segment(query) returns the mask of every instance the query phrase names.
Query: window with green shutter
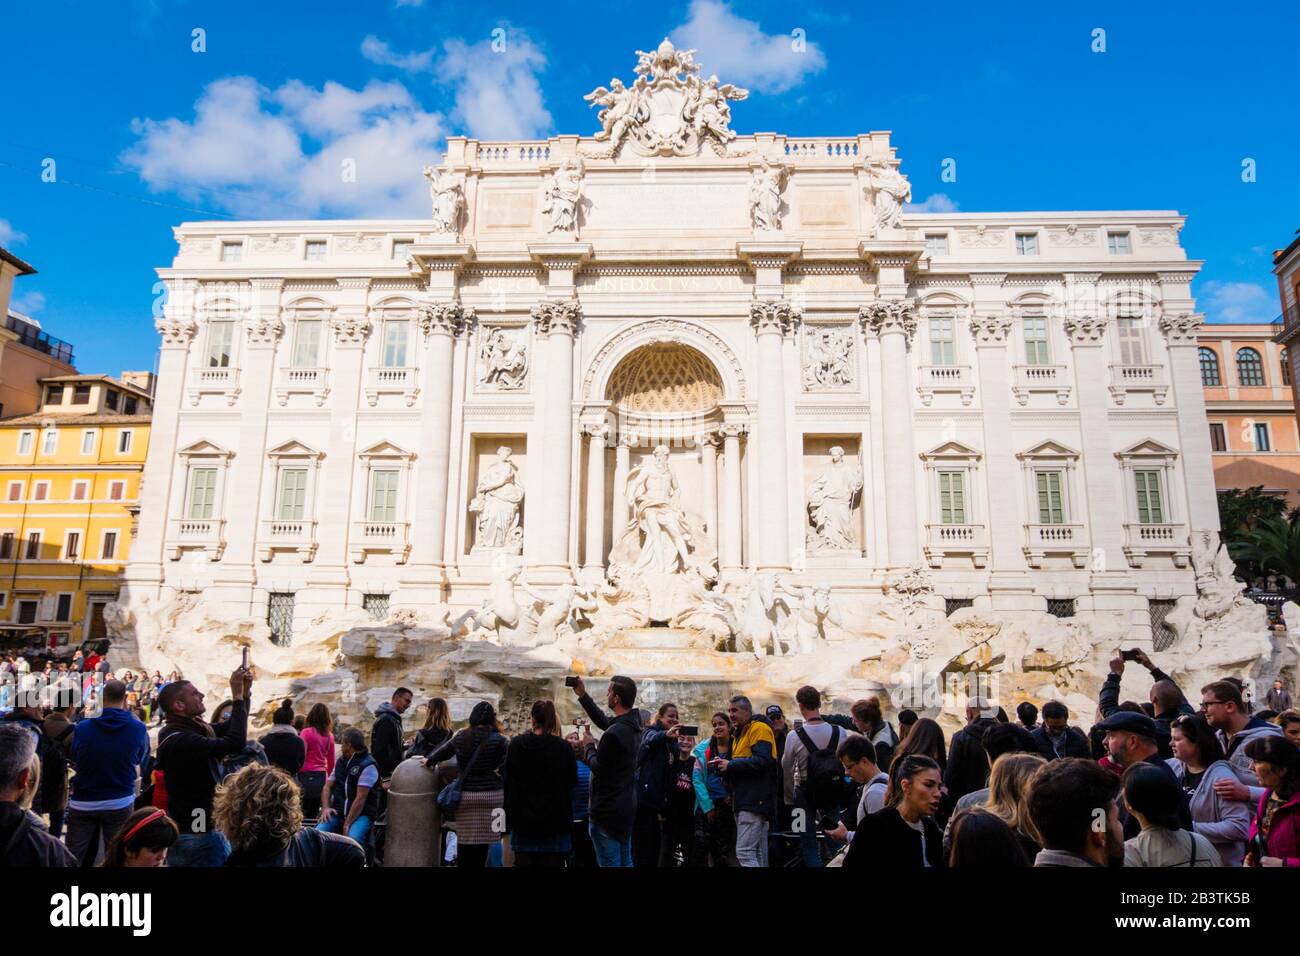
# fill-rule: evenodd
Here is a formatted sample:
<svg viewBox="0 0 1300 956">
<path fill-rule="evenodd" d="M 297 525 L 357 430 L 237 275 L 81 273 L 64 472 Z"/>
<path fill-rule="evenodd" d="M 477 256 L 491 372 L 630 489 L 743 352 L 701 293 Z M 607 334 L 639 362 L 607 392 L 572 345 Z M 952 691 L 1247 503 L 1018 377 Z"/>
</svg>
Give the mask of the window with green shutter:
<svg viewBox="0 0 1300 956">
<path fill-rule="evenodd" d="M 281 483 L 278 508 L 278 516 L 280 520 L 302 520 L 305 516 L 305 501 L 307 481 L 307 469 L 287 469 L 281 472 Z"/>
<path fill-rule="evenodd" d="M 1135 477 L 1139 522 L 1143 524 L 1159 524 L 1165 521 L 1163 510 L 1159 471 L 1135 471 Z"/>
<path fill-rule="evenodd" d="M 398 470 L 377 470 L 372 473 L 369 520 L 373 522 L 395 522 L 397 518 Z"/>
<path fill-rule="evenodd" d="M 938 473 L 941 524 L 966 524 L 966 515 L 964 497 L 964 473 L 960 471 L 942 471 Z"/>
<path fill-rule="evenodd" d="M 217 472 L 217 468 L 197 468 L 192 471 L 191 484 L 189 518 L 194 519 L 211 519 L 214 513 Z"/>
<path fill-rule="evenodd" d="M 1060 524 L 1065 522 L 1063 503 L 1062 476 L 1060 471 L 1038 471 L 1036 475 L 1039 513 L 1039 524 Z"/>
</svg>

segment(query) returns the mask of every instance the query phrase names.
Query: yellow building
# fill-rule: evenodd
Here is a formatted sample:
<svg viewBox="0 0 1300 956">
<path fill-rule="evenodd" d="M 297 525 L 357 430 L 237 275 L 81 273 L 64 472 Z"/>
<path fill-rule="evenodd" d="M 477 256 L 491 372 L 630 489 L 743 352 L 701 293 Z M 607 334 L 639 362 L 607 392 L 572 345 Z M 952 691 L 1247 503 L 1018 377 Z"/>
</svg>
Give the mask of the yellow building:
<svg viewBox="0 0 1300 956">
<path fill-rule="evenodd" d="M 97 375 L 66 375 L 43 378 L 40 411 L 0 420 L 0 603 L 0 634 L 26 641 L 33 650 L 39 644 L 52 649 L 105 637 L 103 606 L 117 597 L 121 573 L 127 561 L 139 504 L 140 482 L 149 444 L 152 376 L 148 373 L 123 373 L 122 380 Z"/>
</svg>

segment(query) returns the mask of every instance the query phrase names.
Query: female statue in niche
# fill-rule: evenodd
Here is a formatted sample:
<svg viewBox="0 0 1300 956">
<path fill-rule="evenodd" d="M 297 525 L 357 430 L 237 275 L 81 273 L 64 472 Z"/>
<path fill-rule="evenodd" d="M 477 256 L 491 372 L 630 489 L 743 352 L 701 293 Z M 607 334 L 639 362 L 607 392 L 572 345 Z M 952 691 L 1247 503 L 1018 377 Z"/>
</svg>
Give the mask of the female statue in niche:
<svg viewBox="0 0 1300 956">
<path fill-rule="evenodd" d="M 497 449 L 497 461 L 486 468 L 480 477 L 476 489 L 476 494 L 469 506 L 470 512 L 476 515 L 476 534 L 474 551 L 501 550 L 519 554 L 522 544 L 522 530 L 520 520 L 520 507 L 524 494 L 523 488 L 518 479 L 518 470 L 511 458 L 513 449 L 503 446 Z"/>
</svg>

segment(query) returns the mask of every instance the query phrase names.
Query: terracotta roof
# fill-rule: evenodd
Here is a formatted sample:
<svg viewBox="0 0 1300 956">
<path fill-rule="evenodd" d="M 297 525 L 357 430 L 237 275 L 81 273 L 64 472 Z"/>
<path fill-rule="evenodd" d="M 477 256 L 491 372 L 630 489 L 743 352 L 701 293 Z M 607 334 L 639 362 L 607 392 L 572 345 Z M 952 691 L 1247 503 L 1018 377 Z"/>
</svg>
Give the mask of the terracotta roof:
<svg viewBox="0 0 1300 956">
<path fill-rule="evenodd" d="M 52 383 L 104 382 L 112 385 L 117 388 L 133 392 L 140 397 L 151 398 L 148 392 L 138 387 L 107 375 L 85 374 L 71 374 L 65 375 L 44 377 L 38 380 L 41 384 Z"/>
<path fill-rule="evenodd" d="M 102 425 L 125 424 L 148 424 L 151 420 L 151 414 L 124 415 L 115 413 L 98 414 L 92 413 L 82 414 L 38 413 L 40 412 L 0 419 L 0 427 L 32 426 Z"/>
</svg>

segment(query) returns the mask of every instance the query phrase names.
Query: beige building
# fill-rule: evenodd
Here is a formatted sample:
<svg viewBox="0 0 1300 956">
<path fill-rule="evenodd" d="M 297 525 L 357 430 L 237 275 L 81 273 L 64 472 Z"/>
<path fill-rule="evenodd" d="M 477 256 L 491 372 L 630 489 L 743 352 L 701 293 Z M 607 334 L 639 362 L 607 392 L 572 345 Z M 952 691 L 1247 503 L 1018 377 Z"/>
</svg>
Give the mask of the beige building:
<svg viewBox="0 0 1300 956">
<path fill-rule="evenodd" d="M 75 374 L 72 345 L 45 333 L 37 320 L 12 310 L 10 306 L 15 278 L 36 274 L 34 267 L 0 246 L 0 315 L 4 320 L 0 333 L 0 418 L 36 412 L 42 401 L 41 378 Z"/>
</svg>

